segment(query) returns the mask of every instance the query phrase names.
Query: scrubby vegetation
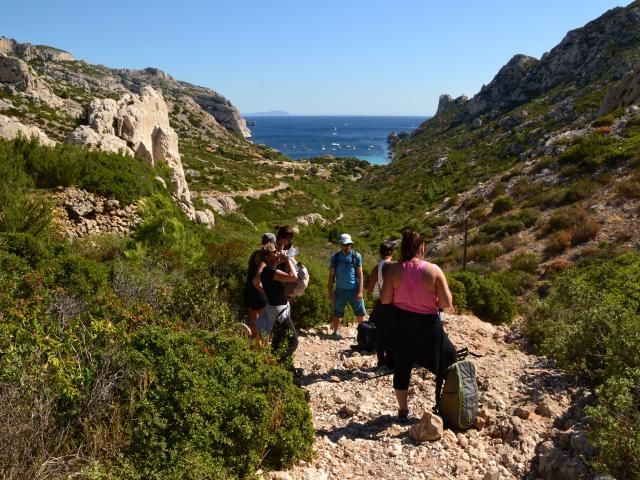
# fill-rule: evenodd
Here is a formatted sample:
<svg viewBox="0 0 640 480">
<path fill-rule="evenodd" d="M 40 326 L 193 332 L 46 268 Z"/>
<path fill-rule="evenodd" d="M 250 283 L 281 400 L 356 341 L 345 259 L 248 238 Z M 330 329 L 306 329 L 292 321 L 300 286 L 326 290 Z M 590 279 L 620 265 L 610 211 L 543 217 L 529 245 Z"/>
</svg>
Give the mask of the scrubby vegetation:
<svg viewBox="0 0 640 480">
<path fill-rule="evenodd" d="M 257 468 L 280 469 L 310 455 L 314 434 L 304 392 L 293 383 L 292 372 L 268 351 L 253 351 L 247 339 L 236 335 L 236 300 L 240 263 L 220 258 L 232 251 L 245 260 L 251 246 L 240 239 L 234 244 L 189 221 L 166 192 L 153 187 L 153 177 L 160 173 L 131 158 L 89 153 L 71 147 L 49 150 L 21 140 L 0 145 L 0 169 L 6 181 L 0 188 L 0 332 L 0 469 L 3 478 L 80 475 L 93 478 L 238 478 L 251 476 Z M 45 196 L 32 189 L 44 175 L 42 166 L 73 173 L 67 183 L 83 185 L 101 169 L 127 173 L 127 177 L 102 177 L 103 192 L 126 200 L 146 196 L 141 213 L 145 221 L 130 238 L 98 237 L 70 244 L 47 227 L 50 213 Z M 94 171 L 72 170 L 79 160 L 90 162 Z"/>
<path fill-rule="evenodd" d="M 640 475 L 640 438 L 637 434 L 640 429 L 640 416 L 638 412 L 638 370 L 640 366 L 640 293 L 639 289 L 640 254 L 628 253 L 613 259 L 592 264 L 581 269 L 570 269 L 553 280 L 549 297 L 534 303 L 526 316 L 527 333 L 540 352 L 550 356 L 562 367 L 577 374 L 594 387 L 598 386 L 598 403 L 588 411 L 592 427 L 591 438 L 595 446 L 600 448 L 599 466 L 622 478 L 634 478 Z"/>
</svg>

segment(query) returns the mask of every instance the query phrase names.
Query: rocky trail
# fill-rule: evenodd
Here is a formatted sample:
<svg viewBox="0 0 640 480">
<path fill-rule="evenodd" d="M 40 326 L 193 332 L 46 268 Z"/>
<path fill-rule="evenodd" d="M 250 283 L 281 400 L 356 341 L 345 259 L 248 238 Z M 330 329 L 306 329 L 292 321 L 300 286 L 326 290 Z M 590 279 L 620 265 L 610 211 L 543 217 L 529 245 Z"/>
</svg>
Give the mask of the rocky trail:
<svg viewBox="0 0 640 480">
<path fill-rule="evenodd" d="M 349 348 L 355 341 L 355 327 L 342 328 L 343 339 L 335 340 L 328 335 L 328 327 L 300 332 L 300 345 L 295 355 L 296 366 L 305 369 L 301 385 L 308 391 L 316 432 L 315 457 L 309 462 L 303 462 L 286 472 L 271 472 L 271 479 L 457 479 L 491 480 L 519 478 L 572 479 L 595 478 L 584 461 L 594 452 L 583 431 L 585 406 L 593 396 L 577 386 L 571 378 L 552 368 L 548 360 L 525 353 L 520 349 L 518 335 L 506 327 L 497 327 L 471 316 L 446 315 L 445 328 L 457 348 L 465 346 L 482 357 L 476 359 L 480 397 L 479 419 L 476 427 L 464 432 L 443 431 L 439 439 L 420 443 L 410 437 L 409 431 L 432 406 L 434 399 L 434 377 L 424 369 L 414 369 L 410 390 L 410 418 L 403 423 L 398 420 L 391 375 L 379 376 L 386 371 L 376 368 L 376 355 L 360 355 Z"/>
</svg>

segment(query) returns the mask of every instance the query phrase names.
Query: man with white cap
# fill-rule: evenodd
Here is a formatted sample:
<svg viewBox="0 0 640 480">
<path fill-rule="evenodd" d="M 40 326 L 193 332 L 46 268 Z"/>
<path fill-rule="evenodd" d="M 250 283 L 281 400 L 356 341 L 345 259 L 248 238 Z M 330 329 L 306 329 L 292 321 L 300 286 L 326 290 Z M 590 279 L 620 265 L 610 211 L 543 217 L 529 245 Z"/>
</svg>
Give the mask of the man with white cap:
<svg viewBox="0 0 640 480">
<path fill-rule="evenodd" d="M 339 240 L 340 250 L 331 255 L 328 286 L 329 298 L 334 304 L 333 313 L 333 336 L 338 337 L 338 331 L 347 301 L 351 304 L 357 323 L 361 323 L 366 313 L 363 297 L 363 279 L 362 258 L 360 254 L 352 250 L 352 240 L 350 234 L 342 233 Z"/>
</svg>

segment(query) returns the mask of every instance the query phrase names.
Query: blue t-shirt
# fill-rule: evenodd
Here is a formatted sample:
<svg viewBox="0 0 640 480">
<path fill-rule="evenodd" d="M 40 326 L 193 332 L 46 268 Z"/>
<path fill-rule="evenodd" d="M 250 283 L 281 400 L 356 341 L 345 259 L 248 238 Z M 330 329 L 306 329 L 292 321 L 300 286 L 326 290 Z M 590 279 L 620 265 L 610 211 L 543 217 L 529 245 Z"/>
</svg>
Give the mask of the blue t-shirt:
<svg viewBox="0 0 640 480">
<path fill-rule="evenodd" d="M 331 267 L 335 268 L 336 289 L 354 289 L 358 287 L 358 278 L 356 272 L 356 268 L 362 266 L 362 258 L 360 254 L 351 250 L 346 256 L 340 251 L 334 253 L 331 258 Z"/>
</svg>

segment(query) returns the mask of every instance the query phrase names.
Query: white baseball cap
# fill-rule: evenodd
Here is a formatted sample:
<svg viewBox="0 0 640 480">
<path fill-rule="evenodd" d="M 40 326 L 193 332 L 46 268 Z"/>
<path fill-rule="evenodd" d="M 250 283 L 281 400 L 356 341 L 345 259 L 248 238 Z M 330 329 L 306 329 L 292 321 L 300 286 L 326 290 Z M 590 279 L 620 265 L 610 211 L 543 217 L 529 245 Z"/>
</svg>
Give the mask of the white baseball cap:
<svg viewBox="0 0 640 480">
<path fill-rule="evenodd" d="M 353 244 L 353 242 L 351 236 L 348 234 L 344 233 L 340 235 L 339 243 L 342 245 Z"/>
</svg>

